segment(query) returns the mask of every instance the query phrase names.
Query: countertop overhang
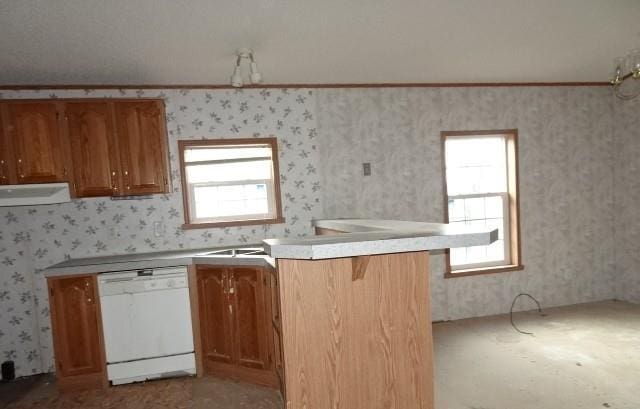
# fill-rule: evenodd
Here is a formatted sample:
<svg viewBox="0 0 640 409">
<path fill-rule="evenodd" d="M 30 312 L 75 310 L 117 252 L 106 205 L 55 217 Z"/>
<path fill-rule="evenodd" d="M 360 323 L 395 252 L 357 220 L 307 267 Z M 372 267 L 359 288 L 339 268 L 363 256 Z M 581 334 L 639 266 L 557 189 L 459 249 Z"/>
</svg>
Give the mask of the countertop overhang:
<svg viewBox="0 0 640 409">
<path fill-rule="evenodd" d="M 498 230 L 465 226 L 453 226 L 448 224 L 404 221 L 364 219 L 325 219 L 313 221 L 314 227 L 342 232 L 341 234 L 316 236 L 296 239 L 268 239 L 263 241 L 265 250 L 273 259 L 324 259 L 404 252 L 438 250 L 449 248 L 485 245 L 490 244 L 498 239 Z"/>
</svg>

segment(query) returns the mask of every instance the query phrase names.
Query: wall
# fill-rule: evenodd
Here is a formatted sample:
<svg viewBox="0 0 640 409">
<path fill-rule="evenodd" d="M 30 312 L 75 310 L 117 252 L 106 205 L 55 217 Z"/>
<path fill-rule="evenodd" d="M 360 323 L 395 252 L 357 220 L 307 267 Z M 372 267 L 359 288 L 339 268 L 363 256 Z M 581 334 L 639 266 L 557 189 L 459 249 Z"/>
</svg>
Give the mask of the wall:
<svg viewBox="0 0 640 409">
<path fill-rule="evenodd" d="M 640 303 L 640 147 L 640 118 L 638 114 L 640 107 L 640 99 L 626 101 L 615 99 L 614 110 L 616 153 L 615 162 L 615 200 L 616 218 L 615 222 L 616 246 L 616 278 L 617 294 L 620 299 Z"/>
<path fill-rule="evenodd" d="M 346 89 L 323 90 L 317 93 L 318 124 L 322 142 L 320 151 L 323 168 L 323 203 L 326 217 L 350 216 L 428 221 L 443 221 L 443 209 L 440 130 L 519 129 L 520 194 L 523 271 L 472 277 L 443 279 L 443 256 L 432 258 L 432 300 L 434 320 L 451 319 L 507 312 L 515 295 L 521 292 L 532 293 L 545 307 L 614 298 L 613 163 L 612 102 L 609 88 L 535 87 L 442 88 Z M 362 177 L 362 162 L 372 162 L 372 177 Z"/>
<path fill-rule="evenodd" d="M 158 195 L 146 200 L 111 200 L 107 198 L 76 200 L 69 204 L 16 208 L 0 208 L 0 362 L 10 358 L 16 362 L 18 376 L 52 370 L 52 351 L 48 304 L 44 280 L 41 269 L 69 258 L 180 248 L 196 248 L 241 243 L 257 243 L 266 237 L 296 237 L 311 233 L 311 219 L 321 217 L 320 194 L 314 96 L 312 90 L 230 90 L 213 92 L 197 90 L 148 90 L 3 92 L 0 98 L 95 97 L 165 97 L 166 101 L 173 194 Z M 182 200 L 177 162 L 177 139 L 251 137 L 278 136 L 284 214 L 287 224 L 183 231 Z M 166 232 L 162 237 L 154 237 L 153 225 L 157 220 L 164 225 Z"/>
</svg>

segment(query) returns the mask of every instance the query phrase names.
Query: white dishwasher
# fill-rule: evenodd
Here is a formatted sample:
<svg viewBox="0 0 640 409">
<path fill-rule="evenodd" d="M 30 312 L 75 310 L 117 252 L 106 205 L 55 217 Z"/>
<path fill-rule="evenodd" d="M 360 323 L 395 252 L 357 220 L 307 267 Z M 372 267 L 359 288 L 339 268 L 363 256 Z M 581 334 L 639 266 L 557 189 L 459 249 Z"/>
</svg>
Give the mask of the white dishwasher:
<svg viewBox="0 0 640 409">
<path fill-rule="evenodd" d="M 108 379 L 115 385 L 158 378 L 195 374 L 195 359 L 189 293 L 186 267 L 172 267 L 149 270 L 139 270 L 99 274 L 98 278 L 106 355 Z"/>
</svg>

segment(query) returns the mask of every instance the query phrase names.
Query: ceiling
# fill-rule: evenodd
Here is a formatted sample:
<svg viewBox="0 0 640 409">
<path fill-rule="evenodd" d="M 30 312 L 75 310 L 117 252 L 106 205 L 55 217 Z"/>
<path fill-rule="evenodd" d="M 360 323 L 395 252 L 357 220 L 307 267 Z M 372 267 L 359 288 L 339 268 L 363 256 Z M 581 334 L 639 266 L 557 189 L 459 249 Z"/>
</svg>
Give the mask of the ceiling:
<svg viewBox="0 0 640 409">
<path fill-rule="evenodd" d="M 0 84 L 229 84 L 236 47 L 254 48 L 259 67 L 267 84 L 298 83 L 399 83 L 418 82 L 437 83 L 606 81 L 612 69 L 612 58 L 640 45 L 640 0 L 628 0 L 232 0 L 0 0 Z"/>
</svg>

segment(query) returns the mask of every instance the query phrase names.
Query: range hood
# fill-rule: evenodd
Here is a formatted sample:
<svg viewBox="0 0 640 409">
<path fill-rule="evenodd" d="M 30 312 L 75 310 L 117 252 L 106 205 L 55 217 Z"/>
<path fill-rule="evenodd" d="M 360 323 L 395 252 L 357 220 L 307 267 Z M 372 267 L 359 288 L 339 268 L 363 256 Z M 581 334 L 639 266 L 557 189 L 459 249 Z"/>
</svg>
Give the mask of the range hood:
<svg viewBox="0 0 640 409">
<path fill-rule="evenodd" d="M 0 185 L 0 206 L 12 206 L 33 205 L 52 204 L 70 202 L 70 192 L 68 183 L 49 183 L 47 184 L 32 184 L 10 185 Z"/>
</svg>

